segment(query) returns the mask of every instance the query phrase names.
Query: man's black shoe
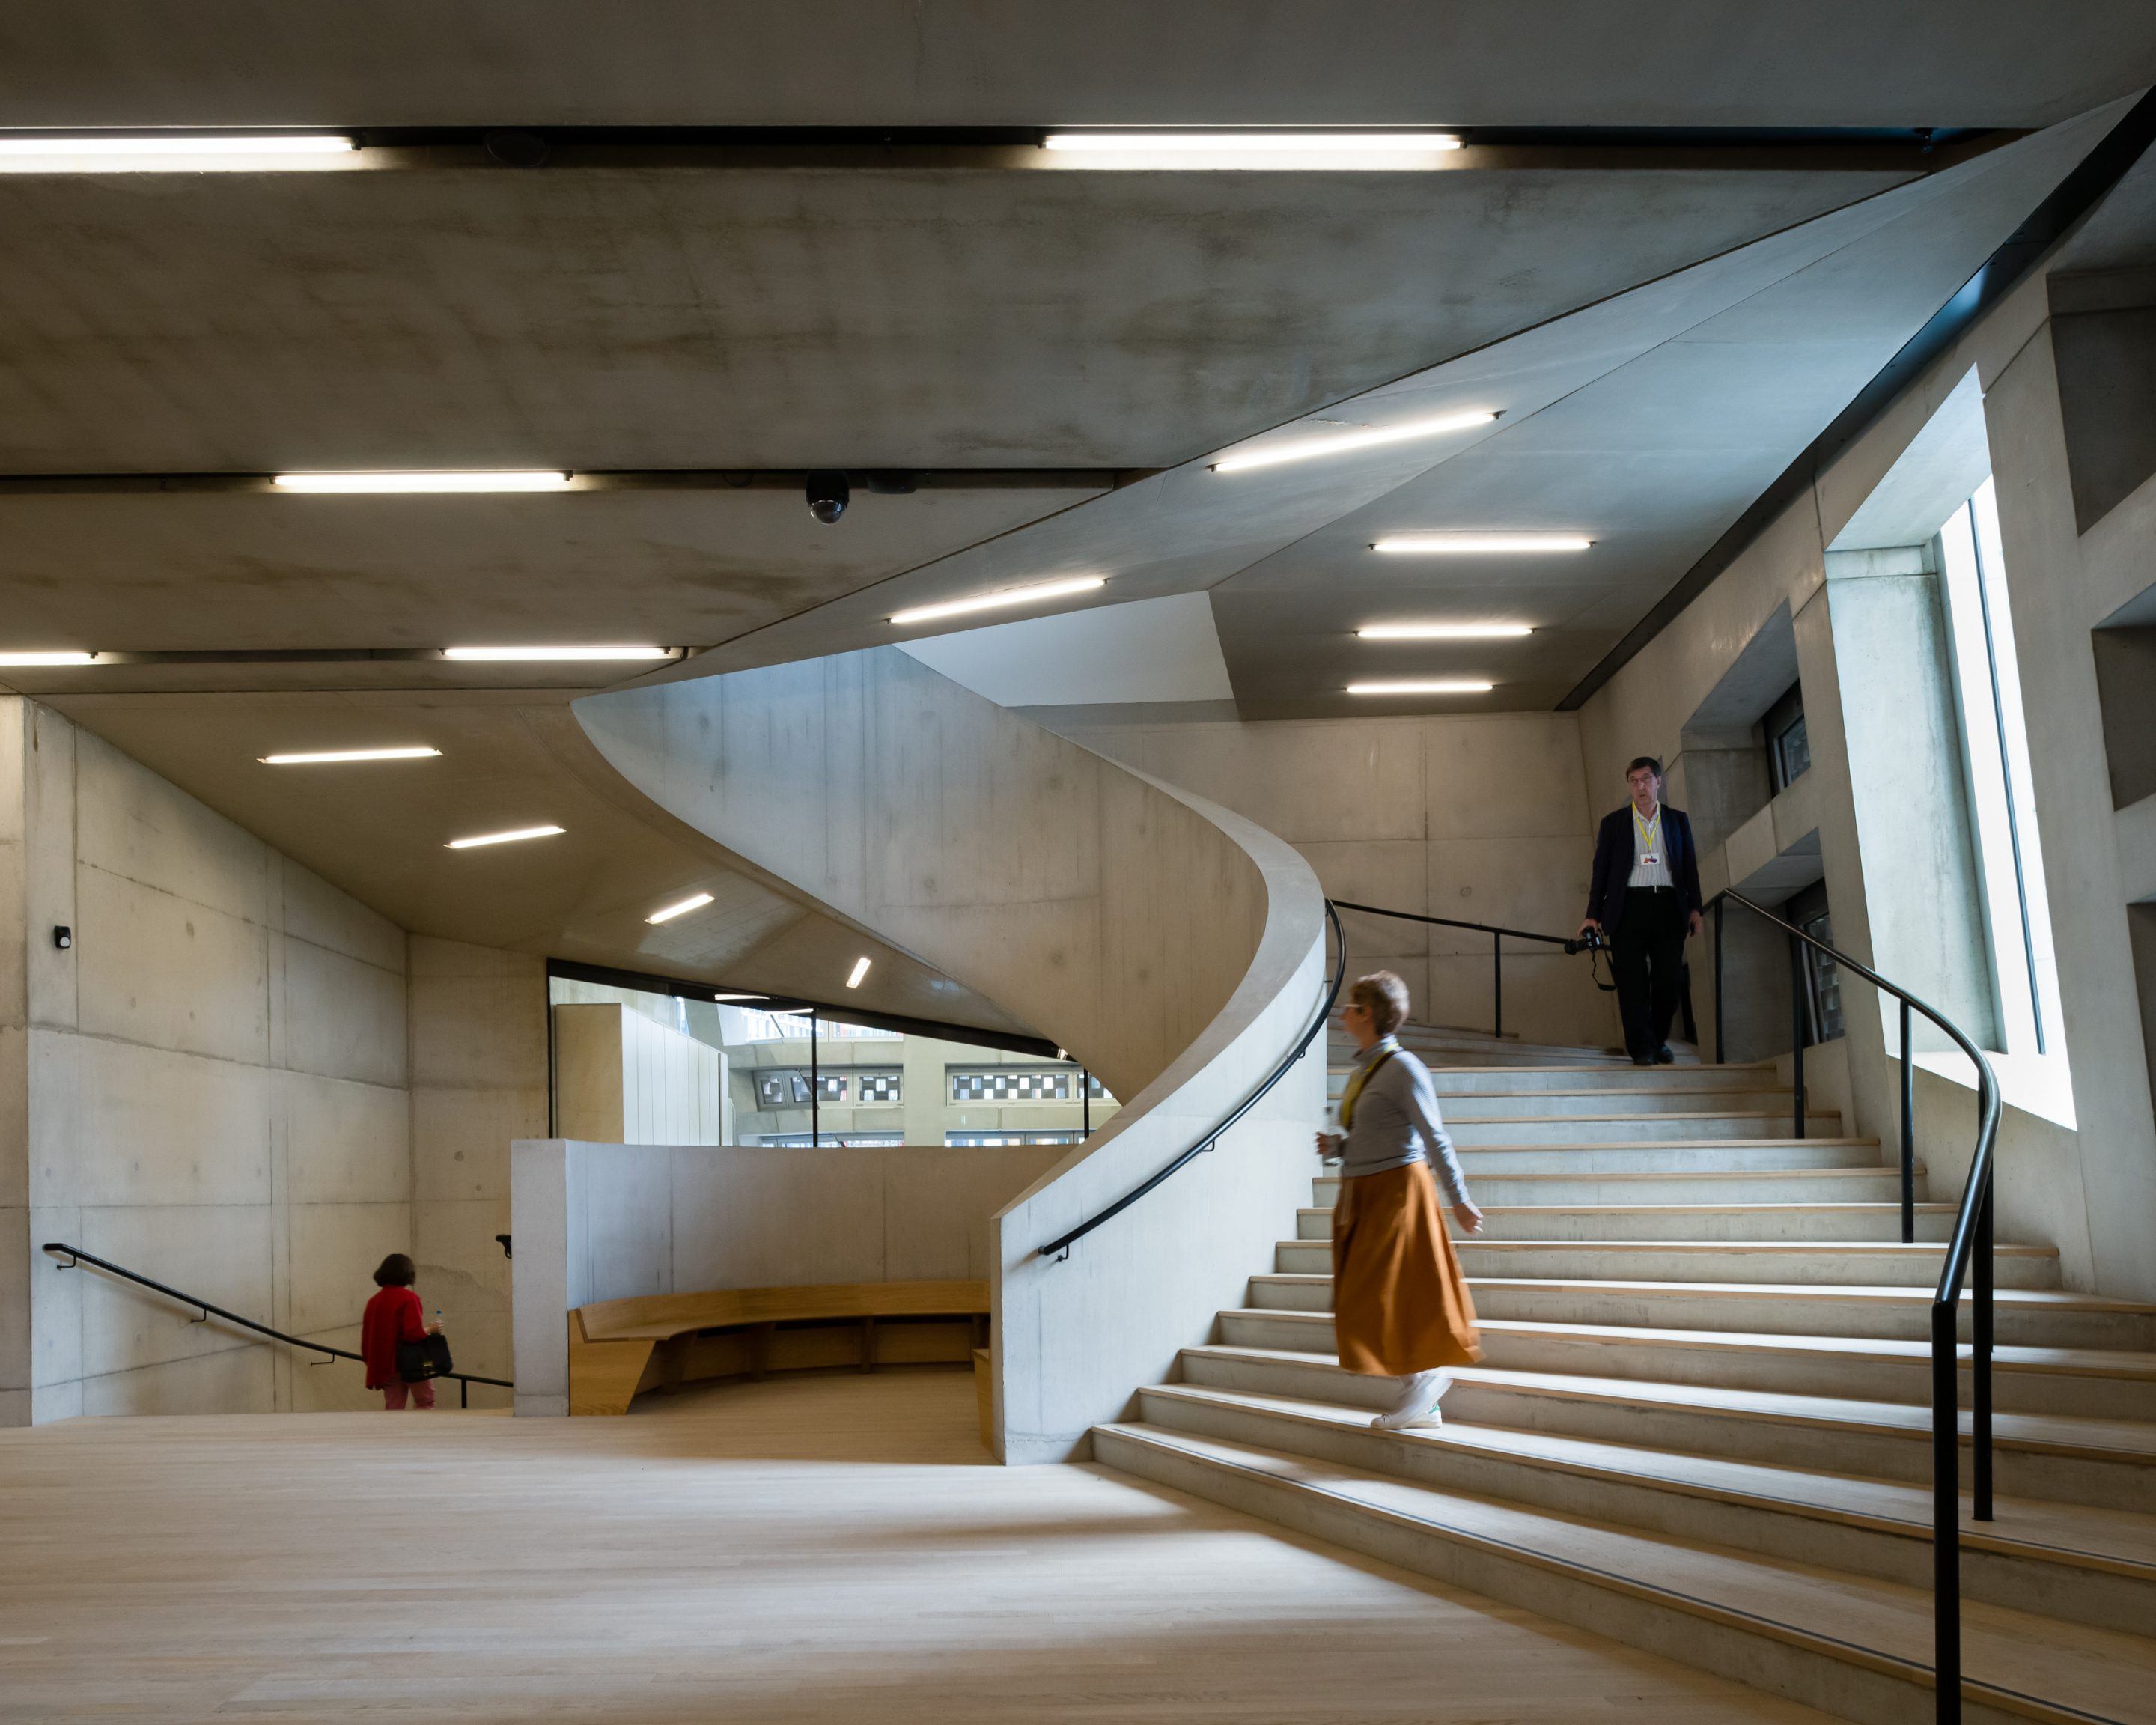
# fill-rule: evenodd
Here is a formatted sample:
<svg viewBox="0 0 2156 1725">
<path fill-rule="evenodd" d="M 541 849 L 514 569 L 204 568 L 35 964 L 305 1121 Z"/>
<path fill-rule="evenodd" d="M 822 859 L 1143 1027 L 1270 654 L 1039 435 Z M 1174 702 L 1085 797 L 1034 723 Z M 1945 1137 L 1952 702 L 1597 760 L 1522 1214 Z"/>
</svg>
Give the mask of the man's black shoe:
<svg viewBox="0 0 2156 1725">
<path fill-rule="evenodd" d="M 1634 1065 L 1643 1067 L 1650 1067 L 1656 1063 L 1653 1059 L 1647 1056 L 1635 1055 L 1631 1057 Z"/>
<path fill-rule="evenodd" d="M 1675 1065 L 1675 1055 L 1668 1045 L 1665 1044 L 1658 1047 L 1651 1064 L 1661 1065 Z"/>
</svg>

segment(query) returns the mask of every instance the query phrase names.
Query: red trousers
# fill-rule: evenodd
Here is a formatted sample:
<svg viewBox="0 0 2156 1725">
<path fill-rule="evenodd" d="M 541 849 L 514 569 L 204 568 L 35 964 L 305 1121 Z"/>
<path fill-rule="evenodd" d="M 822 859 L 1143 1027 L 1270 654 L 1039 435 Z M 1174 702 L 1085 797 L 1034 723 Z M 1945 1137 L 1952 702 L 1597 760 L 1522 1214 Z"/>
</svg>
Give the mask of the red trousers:
<svg viewBox="0 0 2156 1725">
<path fill-rule="evenodd" d="M 431 1379 L 408 1384 L 401 1378 L 392 1380 L 382 1387 L 385 1410 L 399 1411 L 406 1409 L 408 1395 L 413 1406 L 419 1409 L 432 1409 L 435 1404 L 434 1386 Z"/>
</svg>

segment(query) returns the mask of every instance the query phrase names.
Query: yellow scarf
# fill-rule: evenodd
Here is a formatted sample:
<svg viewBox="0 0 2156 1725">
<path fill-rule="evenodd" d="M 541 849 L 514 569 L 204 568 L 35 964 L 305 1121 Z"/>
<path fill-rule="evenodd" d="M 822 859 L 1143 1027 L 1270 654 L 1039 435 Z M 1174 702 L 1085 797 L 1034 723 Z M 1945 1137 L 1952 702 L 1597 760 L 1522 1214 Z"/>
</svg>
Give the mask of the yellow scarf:
<svg viewBox="0 0 2156 1725">
<path fill-rule="evenodd" d="M 1338 1106 L 1338 1119 L 1343 1132 L 1351 1129 L 1354 1104 L 1370 1078 L 1389 1060 L 1397 1050 L 1387 1049 L 1378 1060 L 1352 1075 L 1343 1091 Z"/>
</svg>

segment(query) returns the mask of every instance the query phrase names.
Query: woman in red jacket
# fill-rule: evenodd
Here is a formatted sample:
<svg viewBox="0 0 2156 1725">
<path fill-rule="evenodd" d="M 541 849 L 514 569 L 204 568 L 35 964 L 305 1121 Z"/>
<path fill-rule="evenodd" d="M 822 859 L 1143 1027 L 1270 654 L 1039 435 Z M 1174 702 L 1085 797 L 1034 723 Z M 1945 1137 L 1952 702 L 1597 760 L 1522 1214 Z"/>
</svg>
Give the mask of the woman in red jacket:
<svg viewBox="0 0 2156 1725">
<path fill-rule="evenodd" d="M 429 1332 L 421 1301 L 412 1288 L 417 1274 L 413 1260 L 405 1254 L 390 1254 L 373 1274 L 380 1291 L 368 1301 L 363 1312 L 360 1351 L 366 1363 L 367 1389 L 381 1389 L 388 1411 L 403 1410 L 408 1400 L 417 1409 L 429 1409 L 434 1406 L 434 1389 L 431 1380 L 408 1384 L 398 1375 L 397 1354 L 399 1343 L 420 1341 Z"/>
</svg>

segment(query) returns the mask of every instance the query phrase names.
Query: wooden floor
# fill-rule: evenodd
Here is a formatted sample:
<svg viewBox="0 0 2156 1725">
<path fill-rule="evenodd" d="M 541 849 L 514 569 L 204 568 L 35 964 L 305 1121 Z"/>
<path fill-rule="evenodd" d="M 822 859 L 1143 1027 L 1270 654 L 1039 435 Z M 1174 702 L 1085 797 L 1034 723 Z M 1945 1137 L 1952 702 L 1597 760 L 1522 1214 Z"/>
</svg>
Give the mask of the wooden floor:
<svg viewBox="0 0 2156 1725">
<path fill-rule="evenodd" d="M 1298 1541 L 1233 1512 L 1088 1466 L 997 1469 L 978 1446 L 970 1373 L 929 1371 L 771 1380 L 663 1399 L 624 1419 L 534 1421 L 486 1414 L 331 1414 L 87 1420 L 0 1435 L 0 1720 L 726 1722 L 1234 1722 L 1234 1725 L 1386 1722 L 1815 1722 L 1825 1717 L 1369 1562 Z"/>
</svg>

